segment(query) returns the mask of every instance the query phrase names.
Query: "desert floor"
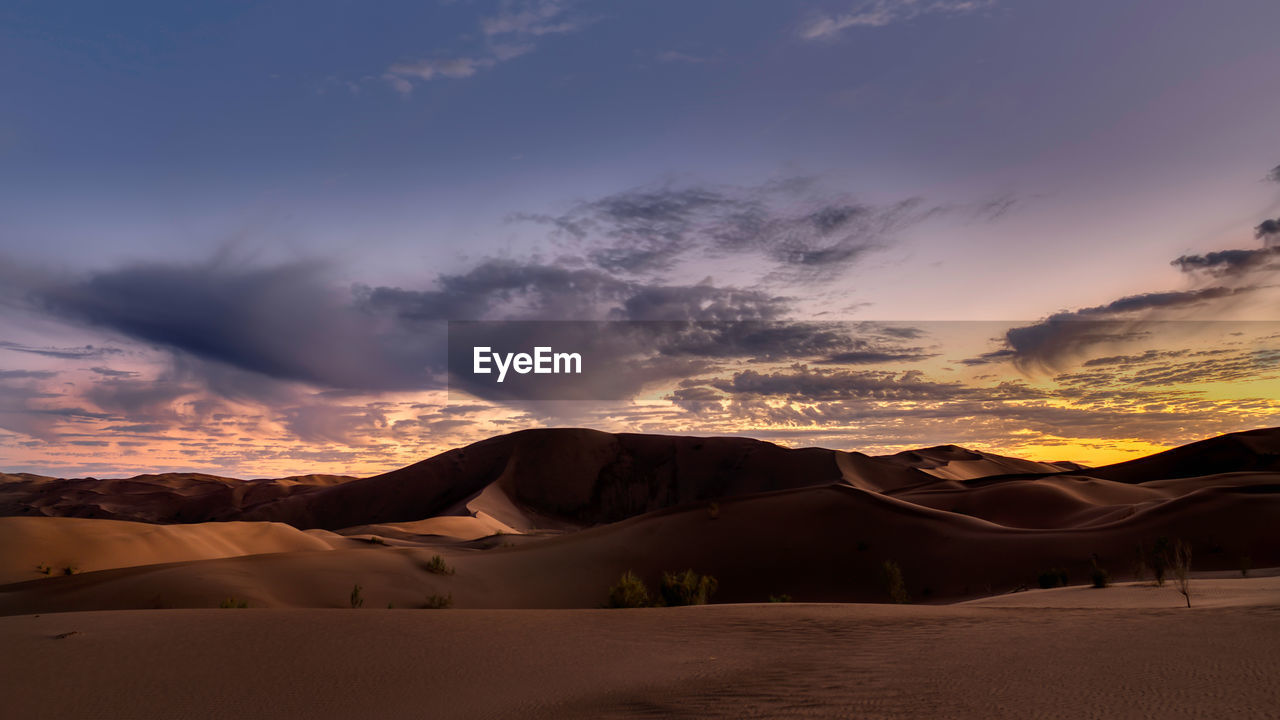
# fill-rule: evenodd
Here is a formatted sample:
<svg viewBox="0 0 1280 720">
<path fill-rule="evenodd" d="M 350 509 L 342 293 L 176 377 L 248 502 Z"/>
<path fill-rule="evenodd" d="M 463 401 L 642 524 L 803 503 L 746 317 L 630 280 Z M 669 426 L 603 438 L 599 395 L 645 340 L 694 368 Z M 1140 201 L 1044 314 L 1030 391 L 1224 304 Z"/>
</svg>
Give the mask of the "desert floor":
<svg viewBox="0 0 1280 720">
<path fill-rule="evenodd" d="M 213 718 L 515 718 L 1062 717 L 1242 718 L 1280 715 L 1280 578 L 1271 570 L 1246 579 L 1207 575 L 1194 580 L 1191 610 L 1173 588 L 1132 582 L 1098 590 L 1082 587 L 1029 591 L 952 605 L 798 604 L 732 605 L 630 610 L 325 610 L 321 609 L 141 610 L 22 615 L 0 618 L 0 684 L 6 716 L 15 718 L 120 717 Z"/>
</svg>

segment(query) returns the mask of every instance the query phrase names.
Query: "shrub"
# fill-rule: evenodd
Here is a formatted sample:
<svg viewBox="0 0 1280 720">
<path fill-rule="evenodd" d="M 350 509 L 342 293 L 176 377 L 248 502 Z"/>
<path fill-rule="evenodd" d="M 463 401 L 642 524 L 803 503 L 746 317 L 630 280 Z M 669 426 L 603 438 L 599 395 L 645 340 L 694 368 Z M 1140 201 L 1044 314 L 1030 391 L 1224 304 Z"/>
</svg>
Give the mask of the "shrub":
<svg viewBox="0 0 1280 720">
<path fill-rule="evenodd" d="M 618 582 L 610 589 L 606 607 L 613 608 L 635 608 L 652 606 L 649 591 L 641 579 L 631 571 L 623 572 Z"/>
<path fill-rule="evenodd" d="M 882 578 L 888 596 L 893 603 L 904 604 L 910 602 L 910 598 L 907 592 L 903 575 L 900 566 L 895 562 L 887 560 L 882 563 Z"/>
<path fill-rule="evenodd" d="M 1096 557 L 1092 559 L 1091 581 L 1094 588 L 1106 588 L 1110 583 L 1109 574 L 1105 569 L 1100 566 Z"/>
<path fill-rule="evenodd" d="M 77 566 L 69 565 L 62 568 L 62 575 L 72 575 L 77 574 L 81 571 Z"/>
<path fill-rule="evenodd" d="M 708 503 L 707 510 L 708 517 L 713 520 L 718 519 L 720 514 L 720 507 L 715 501 Z"/>
<path fill-rule="evenodd" d="M 364 603 L 364 599 L 362 596 L 362 586 L 358 584 L 355 584 L 350 594 L 350 605 L 352 609 L 362 607 Z"/>
<path fill-rule="evenodd" d="M 1251 558 L 1247 555 L 1243 555 L 1239 560 L 1239 569 L 1242 577 L 1248 577 L 1248 574 L 1251 568 Z"/>
<path fill-rule="evenodd" d="M 35 570 L 39 573 L 47 576 L 52 574 L 52 567 L 46 564 L 38 564 Z"/>
<path fill-rule="evenodd" d="M 238 600 L 233 597 L 228 597 L 220 601 L 219 608 L 224 609 L 243 609 L 248 608 L 248 604 L 246 600 Z"/>
<path fill-rule="evenodd" d="M 1038 575 L 1038 583 L 1040 588 L 1046 589 L 1068 585 L 1068 575 L 1065 569 L 1059 568 L 1052 568 L 1042 572 Z"/>
<path fill-rule="evenodd" d="M 705 605 L 718 588 L 717 580 L 713 576 L 699 574 L 688 568 L 684 573 L 676 573 L 664 572 L 660 588 L 661 597 L 665 605 L 670 606 L 695 605 Z"/>
<path fill-rule="evenodd" d="M 427 597 L 423 606 L 424 609 L 444 609 L 451 608 L 453 603 L 451 594 L 442 595 L 438 594 L 432 594 Z"/>
<path fill-rule="evenodd" d="M 767 602 L 774 603 L 788 603 L 792 602 L 792 597 L 788 594 L 783 593 L 778 595 L 770 595 Z"/>
<path fill-rule="evenodd" d="M 454 575 L 455 569 L 449 566 L 439 554 L 433 556 L 429 562 L 422 567 L 427 571 L 436 574 L 447 575 Z"/>
<path fill-rule="evenodd" d="M 1176 589 L 1185 597 L 1187 609 L 1191 607 L 1190 592 L 1191 548 L 1190 544 L 1181 540 L 1177 540 L 1173 544 L 1170 551 L 1169 564 L 1174 576 Z"/>
</svg>

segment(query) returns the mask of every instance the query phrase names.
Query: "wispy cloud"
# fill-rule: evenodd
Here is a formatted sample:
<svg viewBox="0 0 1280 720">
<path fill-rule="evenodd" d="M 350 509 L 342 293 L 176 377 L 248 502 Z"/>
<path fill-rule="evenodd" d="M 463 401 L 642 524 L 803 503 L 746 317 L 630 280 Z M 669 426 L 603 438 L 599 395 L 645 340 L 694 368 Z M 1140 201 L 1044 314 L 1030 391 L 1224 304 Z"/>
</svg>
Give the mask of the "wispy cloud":
<svg viewBox="0 0 1280 720">
<path fill-rule="evenodd" d="M 581 17 L 572 17 L 568 14 L 570 3 L 559 0 L 539 0 L 535 2 L 516 2 L 508 0 L 501 4 L 498 14 L 481 20 L 481 29 L 486 36 L 513 35 L 538 36 L 574 32 L 589 24 L 589 20 Z"/>
<path fill-rule="evenodd" d="M 987 8 L 995 4 L 995 0 L 871 0 L 853 6 L 849 11 L 837 14 L 822 14 L 811 18 L 801 26 L 799 33 L 802 38 L 809 40 L 831 38 L 850 28 L 863 27 L 881 27 L 914 19 L 923 15 L 942 13 L 951 14 L 963 14 Z"/>
<path fill-rule="evenodd" d="M 570 13 L 570 3 L 562 0 L 537 0 L 530 2 L 503 1 L 496 15 L 481 18 L 479 24 L 484 40 L 482 47 L 471 53 L 442 55 L 410 61 L 397 62 L 388 67 L 382 78 L 395 90 L 405 96 L 412 93 L 415 81 L 431 81 L 438 78 L 462 79 L 472 77 L 481 71 L 529 53 L 536 49 L 534 40 L 546 35 L 576 32 L 590 23 L 590 19 Z"/>
<path fill-rule="evenodd" d="M 107 347 L 97 347 L 90 345 L 79 347 L 40 347 L 24 345 L 8 341 L 0 341 L 0 349 L 61 359 L 76 359 L 99 358 L 107 355 L 120 354 L 124 351 L 117 348 Z"/>
</svg>

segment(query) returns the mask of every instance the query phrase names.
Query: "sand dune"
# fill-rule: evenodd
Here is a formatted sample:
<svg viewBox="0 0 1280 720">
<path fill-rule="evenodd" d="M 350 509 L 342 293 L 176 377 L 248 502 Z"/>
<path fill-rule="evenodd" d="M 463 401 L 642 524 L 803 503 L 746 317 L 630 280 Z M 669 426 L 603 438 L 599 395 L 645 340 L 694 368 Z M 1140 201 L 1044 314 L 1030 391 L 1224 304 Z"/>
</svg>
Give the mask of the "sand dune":
<svg viewBox="0 0 1280 720">
<path fill-rule="evenodd" d="M 231 519 L 244 510 L 282 498 L 311 492 L 350 480 L 347 476 L 313 475 L 247 481 L 195 473 L 168 473 L 119 479 L 100 479 L 94 478 L 60 479 L 27 474 L 0 475 L 0 516 L 42 516 L 99 518 L 160 523 L 196 522 Z"/>
<path fill-rule="evenodd" d="M 300 552 L 331 549 L 331 545 L 313 535 L 283 524 L 234 522 L 181 525 L 161 525 L 121 521 L 68 518 L 0 517 L 0 585 L 58 575 L 90 572 L 115 568 L 266 553 Z"/>
<path fill-rule="evenodd" d="M 1272 530 L 1280 516 L 1280 474 L 1263 470 L 1184 477 L 1184 468 L 1211 465 L 1189 450 L 1165 452 L 1149 463 L 1079 471 L 943 446 L 885 458 L 814 448 L 795 451 L 748 439 L 614 435 L 584 430 L 540 430 L 493 438 L 390 473 L 364 479 L 306 478 L 245 483 L 203 475 L 88 482 L 21 477 L 0 493 L 17 513 L 94 510 L 163 517 L 179 506 L 242 522 L 165 526 L 53 517 L 0 518 L 0 533 L 9 532 L 0 559 L 0 613 L 167 607 L 213 607 L 230 595 L 258 607 L 342 607 L 357 583 L 372 606 L 417 607 L 433 595 L 447 595 L 461 608 L 592 608 L 602 604 L 609 586 L 627 569 L 655 586 L 664 571 L 691 568 L 719 579 L 718 602 L 758 602 L 779 594 L 806 601 L 885 601 L 884 562 L 900 566 L 908 594 L 917 602 L 947 602 L 1035 586 L 1042 571 L 1061 567 L 1075 584 L 1086 582 L 1096 559 L 1117 581 L 1136 576 L 1139 547 L 1152 547 L 1161 538 L 1188 541 L 1197 571 L 1280 565 L 1280 541 Z M 1229 467 L 1267 465 L 1280 433 L 1274 430 L 1194 444 Z M 36 575 L 41 563 L 57 568 L 74 563 L 82 573 L 67 577 Z M 432 573 L 427 563 L 437 553 L 458 570 L 453 576 Z M 1133 476 L 1144 468 L 1164 472 L 1137 483 Z"/>
<path fill-rule="evenodd" d="M 944 445 L 903 452 L 881 458 L 890 462 L 919 470 L 939 478 L 954 480 L 966 480 L 997 475 L 1020 474 L 1045 474 L 1083 469 L 1074 463 L 1045 463 L 971 450 L 953 445 Z"/>
<path fill-rule="evenodd" d="M 230 594 L 262 607 L 339 607 L 354 584 L 362 584 L 371 603 L 414 607 L 433 594 L 450 594 L 457 607 L 494 608 L 539 607 L 597 608 L 604 601 L 609 586 L 628 569 L 655 587 L 663 571 L 692 568 L 719 579 L 718 601 L 757 602 L 782 593 L 803 601 L 888 601 L 881 565 L 888 560 L 900 565 L 912 598 L 927 602 L 986 595 L 1034 585 L 1041 570 L 1062 567 L 1075 583 L 1087 582 L 1094 556 L 1118 579 L 1133 576 L 1137 545 L 1162 537 L 1187 538 L 1193 543 L 1199 569 L 1236 569 L 1244 556 L 1257 566 L 1280 565 L 1280 550 L 1270 532 L 1280 511 L 1280 492 L 1254 493 L 1254 486 L 1202 490 L 1117 520 L 1083 529 L 1018 529 L 838 484 L 723 499 L 714 518 L 702 504 L 656 512 L 622 522 L 511 547 L 366 548 L 315 553 L 285 553 L 134 568 L 43 579 L 0 588 L 0 613 L 155 607 L 211 607 Z M 457 571 L 442 577 L 423 568 L 434 553 L 441 553 Z"/>
<path fill-rule="evenodd" d="M 1253 471 L 1280 472 L 1280 428 L 1268 428 L 1225 435 L 1193 443 L 1150 456 L 1090 470 L 1088 474 L 1093 477 L 1124 482 L 1144 482 L 1157 479 L 1187 478 L 1232 472 Z"/>
</svg>

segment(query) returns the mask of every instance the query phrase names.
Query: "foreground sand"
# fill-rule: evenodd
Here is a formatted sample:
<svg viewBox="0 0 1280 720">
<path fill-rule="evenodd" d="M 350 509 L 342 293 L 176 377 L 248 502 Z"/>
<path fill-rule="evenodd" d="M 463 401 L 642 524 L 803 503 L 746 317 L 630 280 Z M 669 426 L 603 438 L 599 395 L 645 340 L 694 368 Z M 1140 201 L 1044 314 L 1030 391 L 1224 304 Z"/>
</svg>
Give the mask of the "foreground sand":
<svg viewBox="0 0 1280 720">
<path fill-rule="evenodd" d="M 1280 705 L 1280 577 L 1196 580 L 1194 589 L 1206 605 L 1186 610 L 1173 589 L 1140 586 L 1035 591 L 950 606 L 822 605 L 744 605 L 641 610 L 153 610 L 29 615 L 0 618 L 0 691 L 11 717 L 558 718 L 1011 717 L 1274 717 Z"/>
</svg>

